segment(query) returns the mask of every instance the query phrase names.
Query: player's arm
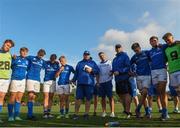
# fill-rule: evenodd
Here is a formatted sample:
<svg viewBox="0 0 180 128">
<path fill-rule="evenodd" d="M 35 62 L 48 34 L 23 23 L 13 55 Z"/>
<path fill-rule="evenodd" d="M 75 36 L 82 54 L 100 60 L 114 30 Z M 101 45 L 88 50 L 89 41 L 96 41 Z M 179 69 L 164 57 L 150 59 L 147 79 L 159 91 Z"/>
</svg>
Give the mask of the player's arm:
<svg viewBox="0 0 180 128">
<path fill-rule="evenodd" d="M 56 73 L 55 75 L 56 79 L 61 73 L 64 69 L 64 65 L 63 67 L 62 65 Z"/>
</svg>

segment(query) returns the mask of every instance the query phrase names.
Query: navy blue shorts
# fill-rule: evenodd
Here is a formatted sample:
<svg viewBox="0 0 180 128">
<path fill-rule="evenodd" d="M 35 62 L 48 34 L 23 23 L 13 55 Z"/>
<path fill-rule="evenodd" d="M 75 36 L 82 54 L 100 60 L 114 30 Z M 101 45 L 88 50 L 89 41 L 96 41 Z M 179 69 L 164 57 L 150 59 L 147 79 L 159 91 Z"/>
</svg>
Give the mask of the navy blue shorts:
<svg viewBox="0 0 180 128">
<path fill-rule="evenodd" d="M 171 96 L 178 96 L 178 95 L 174 87 L 173 86 L 169 86 L 169 88 Z"/>
<path fill-rule="evenodd" d="M 126 80 L 120 81 L 116 81 L 116 92 L 118 95 L 129 94 L 131 95 L 131 89 L 130 84 L 128 79 Z"/>
<path fill-rule="evenodd" d="M 93 95 L 98 96 L 99 94 L 99 88 L 96 86 L 94 86 Z"/>
<path fill-rule="evenodd" d="M 153 85 L 150 85 L 149 89 L 148 87 L 148 96 L 157 96 L 158 94 L 156 88 L 157 87 Z"/>
<path fill-rule="evenodd" d="M 93 85 L 88 85 L 80 84 L 82 85 L 77 85 L 76 94 L 76 99 L 79 100 L 79 99 L 83 100 L 85 97 L 87 101 L 88 99 L 88 101 L 92 99 L 93 95 L 94 87 Z"/>
<path fill-rule="evenodd" d="M 107 95 L 108 98 L 112 98 L 112 90 L 113 88 L 112 81 L 107 81 L 109 82 L 102 83 L 100 84 L 99 89 L 99 96 L 103 98 L 105 98 Z"/>
</svg>

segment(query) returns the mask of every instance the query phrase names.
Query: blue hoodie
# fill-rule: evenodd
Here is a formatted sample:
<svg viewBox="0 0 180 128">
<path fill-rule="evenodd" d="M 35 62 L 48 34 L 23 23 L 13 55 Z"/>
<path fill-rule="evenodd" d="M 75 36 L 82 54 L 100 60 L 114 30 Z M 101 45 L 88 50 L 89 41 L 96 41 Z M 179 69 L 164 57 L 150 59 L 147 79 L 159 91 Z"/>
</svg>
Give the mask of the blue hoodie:
<svg viewBox="0 0 180 128">
<path fill-rule="evenodd" d="M 128 71 L 129 73 L 130 67 L 130 61 L 128 55 L 124 52 L 119 52 L 121 53 L 117 53 L 115 58 L 113 59 L 112 66 L 112 72 L 114 72 L 118 71 L 119 73 L 119 75 L 117 76 L 115 76 L 115 80 L 116 82 L 119 81 L 128 80 L 129 78 Z"/>
<path fill-rule="evenodd" d="M 16 59 L 12 59 L 12 66 L 11 64 L 12 71 L 11 80 L 21 80 L 26 79 L 26 75 L 28 66 L 29 63 L 27 59 L 20 56 L 17 56 Z"/>
<path fill-rule="evenodd" d="M 45 61 L 44 60 L 39 58 L 36 56 L 28 56 L 27 59 L 29 60 L 29 64 L 27 76 L 27 79 L 32 80 L 39 81 L 40 83 L 40 75 L 41 69 L 44 69 Z"/>
<path fill-rule="evenodd" d="M 167 46 L 168 45 L 164 44 L 163 45 L 159 47 L 153 48 L 149 51 L 149 56 L 151 60 L 151 70 L 161 69 L 166 68 L 166 60 L 164 51 Z"/>
<path fill-rule="evenodd" d="M 45 67 L 44 65 L 45 70 L 45 74 L 44 81 L 54 80 L 55 81 L 56 80 L 55 75 L 56 73 L 59 69 L 59 63 L 58 62 L 52 63 L 50 62 L 52 61 L 49 61 L 45 62 Z"/>
<path fill-rule="evenodd" d="M 136 74 L 139 76 L 150 75 L 151 74 L 149 62 L 150 62 L 150 60 L 148 56 L 148 52 L 147 51 L 143 51 L 139 54 L 134 54 L 132 58 L 131 59 L 131 65 L 136 64 L 137 65 L 136 70 Z"/>
<path fill-rule="evenodd" d="M 89 85 L 94 86 L 95 84 L 94 76 L 98 74 L 99 74 L 99 69 L 96 63 L 92 60 L 83 60 L 79 62 L 78 63 L 76 67 L 75 74 L 73 80 L 74 81 L 78 80 L 77 81 L 77 84 L 80 85 Z M 85 71 L 85 66 L 88 66 L 92 68 L 93 72 L 93 73 L 90 74 Z"/>
</svg>

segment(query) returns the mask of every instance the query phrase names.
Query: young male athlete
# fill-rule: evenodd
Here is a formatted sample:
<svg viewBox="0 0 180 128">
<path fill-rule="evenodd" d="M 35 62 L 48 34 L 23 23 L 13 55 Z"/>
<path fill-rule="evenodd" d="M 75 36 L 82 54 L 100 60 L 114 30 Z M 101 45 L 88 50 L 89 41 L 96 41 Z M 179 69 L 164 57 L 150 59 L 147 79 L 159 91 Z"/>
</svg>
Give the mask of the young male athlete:
<svg viewBox="0 0 180 128">
<path fill-rule="evenodd" d="M 106 96 L 107 96 L 109 100 L 110 110 L 111 112 L 110 117 L 115 117 L 114 110 L 114 101 L 112 91 L 113 87 L 112 82 L 113 77 L 112 70 L 112 64 L 110 60 L 108 60 L 104 52 L 101 52 L 98 54 L 101 61 L 98 65 L 100 71 L 98 76 L 97 79 L 97 86 L 99 86 L 99 95 L 102 99 L 101 103 L 102 105 L 102 117 L 105 117 L 107 115 L 106 112 Z"/>
<path fill-rule="evenodd" d="M 14 42 L 11 40 L 5 40 L 2 47 L 1 46 L 0 53 L 0 112 L 1 114 L 2 110 L 4 98 L 8 90 L 9 86 L 9 81 L 11 70 L 11 64 L 12 58 L 10 53 L 9 52 L 12 47 L 14 47 Z M 0 123 L 4 123 L 3 122 L 0 118 Z"/>
<path fill-rule="evenodd" d="M 133 43 L 131 47 L 132 49 L 135 53 L 131 59 L 131 64 L 136 64 L 137 66 L 136 72 L 137 76 L 136 77 L 138 88 L 140 91 L 141 95 L 139 103 L 136 109 L 136 115 L 138 119 L 141 115 L 140 111 L 143 104 L 144 106 L 145 104 L 145 113 L 146 111 L 145 115 L 147 118 L 151 118 L 151 116 L 148 105 L 147 99 L 148 91 L 149 86 L 150 88 L 151 80 L 151 75 L 149 63 L 149 59 L 147 55 L 147 53 L 146 51 L 142 51 L 140 46 L 139 43 Z"/>
<path fill-rule="evenodd" d="M 57 77 L 59 77 L 58 84 L 56 87 L 56 92 L 59 96 L 60 102 L 60 114 L 57 118 L 57 119 L 62 118 L 69 118 L 69 102 L 70 86 L 70 77 L 71 73 L 75 73 L 74 68 L 71 66 L 67 64 L 67 61 L 65 56 L 61 56 L 59 59 L 59 61 L 61 65 L 59 70 L 57 71 L 56 76 Z"/>
<path fill-rule="evenodd" d="M 22 97 L 25 91 L 26 81 L 26 75 L 29 62 L 28 61 L 26 57 L 28 52 L 28 48 L 24 47 L 23 47 L 21 48 L 20 49 L 20 56 L 18 56 L 12 59 L 12 66 L 11 64 L 12 71 L 10 87 L 10 96 L 8 106 L 8 110 L 9 116 L 8 121 L 12 121 L 16 120 L 20 121 L 22 120 L 19 116 L 20 112 L 21 102 Z"/>
<path fill-rule="evenodd" d="M 35 100 L 36 94 L 40 92 L 40 73 L 42 68 L 43 70 L 45 63 L 46 62 L 42 59 L 46 53 L 45 50 L 41 49 L 40 49 L 37 54 L 37 56 L 28 56 L 27 58 L 29 62 L 29 65 L 27 75 L 27 86 L 26 90 L 28 91 L 28 102 L 27 104 L 28 108 L 27 119 L 32 120 L 36 120 L 36 118 L 33 114 L 33 104 Z"/>
<path fill-rule="evenodd" d="M 165 50 L 166 59 L 168 64 L 168 70 L 170 77 L 170 85 L 173 86 L 179 97 L 180 93 L 180 41 L 174 41 L 174 38 L 172 34 L 171 33 L 167 33 L 163 36 L 163 40 L 167 43 L 168 47 Z M 166 120 L 166 117 L 165 118 Z"/>
<path fill-rule="evenodd" d="M 51 118 L 54 116 L 50 114 L 52 105 L 53 103 L 53 97 L 56 90 L 56 80 L 55 75 L 56 73 L 59 69 L 59 64 L 56 60 L 57 57 L 56 54 L 52 54 L 50 57 L 50 60 L 45 62 L 45 67 L 44 65 L 45 72 L 44 83 L 43 87 L 44 99 L 44 114 L 43 118 Z"/>
<path fill-rule="evenodd" d="M 113 60 L 112 65 L 112 72 L 115 77 L 116 87 L 116 92 L 120 98 L 121 99 L 124 110 L 124 111 L 126 118 L 130 118 L 131 114 L 130 112 L 131 96 L 131 90 L 129 80 L 129 73 L 128 75 L 130 68 L 130 61 L 128 56 L 123 50 L 121 45 L 119 44 L 118 44 L 115 46 L 116 56 Z"/>
<path fill-rule="evenodd" d="M 152 83 L 155 87 L 156 85 L 157 94 L 159 95 L 162 107 L 162 113 L 161 117 L 163 121 L 164 120 L 167 118 L 168 114 L 167 107 L 168 103 L 168 99 L 166 91 L 167 77 L 166 63 L 165 58 L 164 50 L 166 47 L 166 45 L 160 45 L 158 39 L 159 38 L 155 36 L 151 36 L 149 40 L 152 47 L 153 48 L 149 51 L 149 55 L 151 62 L 151 67 Z"/>
</svg>

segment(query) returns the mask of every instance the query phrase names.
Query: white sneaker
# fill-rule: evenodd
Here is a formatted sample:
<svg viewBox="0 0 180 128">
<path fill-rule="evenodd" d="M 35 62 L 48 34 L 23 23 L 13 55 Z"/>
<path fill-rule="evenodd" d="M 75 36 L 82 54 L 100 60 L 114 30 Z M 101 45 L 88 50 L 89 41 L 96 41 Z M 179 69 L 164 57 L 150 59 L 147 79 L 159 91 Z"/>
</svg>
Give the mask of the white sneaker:
<svg viewBox="0 0 180 128">
<path fill-rule="evenodd" d="M 46 114 L 44 115 L 43 116 L 44 119 L 48 119 L 48 115 Z"/>
<path fill-rule="evenodd" d="M 112 118 L 116 117 L 115 116 L 114 112 L 110 114 L 110 117 Z"/>
<path fill-rule="evenodd" d="M 107 117 L 105 116 L 107 115 L 104 111 L 101 116 L 103 117 Z"/>
</svg>

